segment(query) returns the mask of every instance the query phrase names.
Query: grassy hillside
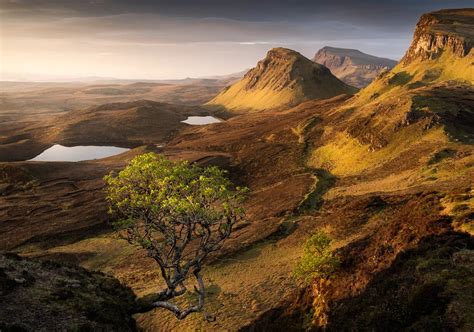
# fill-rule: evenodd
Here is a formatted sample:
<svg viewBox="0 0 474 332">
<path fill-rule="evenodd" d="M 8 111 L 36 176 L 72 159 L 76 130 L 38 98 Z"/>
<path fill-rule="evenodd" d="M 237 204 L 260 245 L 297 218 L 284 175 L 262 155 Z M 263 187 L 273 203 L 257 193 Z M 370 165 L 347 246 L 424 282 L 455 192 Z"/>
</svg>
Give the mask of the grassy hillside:
<svg viewBox="0 0 474 332">
<path fill-rule="evenodd" d="M 406 174 L 400 182 L 413 182 L 422 181 L 421 177 L 426 176 L 426 164 L 431 155 L 443 150 L 456 151 L 451 157 L 440 161 L 436 173 L 446 163 L 460 170 L 448 175 L 456 177 L 472 167 L 472 157 L 470 153 L 470 146 L 474 141 L 474 100 L 472 92 L 474 81 L 474 52 L 470 48 L 461 55 L 447 45 L 442 38 L 439 46 L 434 46 L 425 52 L 433 52 L 428 56 L 424 53 L 417 54 L 413 49 L 418 50 L 426 45 L 421 41 L 425 31 L 436 31 L 448 29 L 447 25 L 426 27 L 422 18 L 415 33 L 415 40 L 422 44 L 413 43 L 402 61 L 393 70 L 382 75 L 335 112 L 343 120 L 325 129 L 324 135 L 326 143 L 313 149 L 308 164 L 314 167 L 328 167 L 335 175 L 353 175 L 372 172 L 378 169 L 398 163 L 400 170 L 417 168 L 416 174 Z M 449 35 L 454 45 L 456 40 L 467 44 L 465 35 L 457 36 L 454 29 Z M 455 28 L 464 31 L 472 29 L 463 19 L 458 19 Z M 449 11 L 447 17 L 458 17 Z M 436 177 L 444 178 L 447 174 L 437 174 Z M 433 15 L 439 19 L 443 14 Z"/>
<path fill-rule="evenodd" d="M 354 93 L 356 89 L 347 85 L 332 75 L 326 67 L 312 62 L 293 50 L 277 48 L 268 52 L 267 56 L 245 75 L 243 79 L 225 89 L 218 95 L 206 104 L 221 107 L 234 111 L 254 111 L 295 105 L 309 99 L 320 99 L 329 98 L 341 94 L 349 94 Z"/>
</svg>

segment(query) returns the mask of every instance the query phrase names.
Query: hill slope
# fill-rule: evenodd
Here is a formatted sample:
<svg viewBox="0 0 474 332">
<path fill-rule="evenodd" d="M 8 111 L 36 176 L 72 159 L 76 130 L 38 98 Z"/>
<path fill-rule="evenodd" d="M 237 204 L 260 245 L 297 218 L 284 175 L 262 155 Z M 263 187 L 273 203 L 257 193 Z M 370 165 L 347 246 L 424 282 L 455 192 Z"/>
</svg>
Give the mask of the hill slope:
<svg viewBox="0 0 474 332">
<path fill-rule="evenodd" d="M 244 78 L 233 85 L 225 89 L 218 95 L 206 104 L 208 105 L 221 106 L 229 110 L 237 111 L 270 109 L 284 106 L 295 105 L 305 100 L 329 98 L 341 94 L 352 94 L 356 89 L 347 85 L 332 75 L 326 67 L 314 63 L 297 52 L 283 48 L 276 48 L 269 51 L 264 59 L 258 62 L 257 66 L 245 74 Z"/>
<path fill-rule="evenodd" d="M 135 296 L 130 289 L 121 285 L 118 280 L 100 273 L 88 271 L 78 267 L 66 266 L 51 262 L 25 259 L 13 254 L 0 254 L 0 299 L 4 305 L 0 306 L 0 330 L 5 331 L 54 331 L 77 330 L 90 331 L 94 330 L 111 331 L 136 331 L 136 325 L 131 315 L 135 302 Z"/>
<path fill-rule="evenodd" d="M 401 62 L 391 71 L 381 76 L 354 97 L 325 115 L 327 119 L 323 128 L 317 125 L 304 133 L 308 154 L 307 167 L 336 177 L 336 185 L 325 194 L 323 206 L 315 216 L 328 224 L 318 228 L 328 232 L 337 240 L 333 250 L 341 256 L 343 268 L 331 276 L 330 283 L 315 281 L 291 301 L 284 302 L 279 309 L 271 309 L 242 331 L 282 329 L 307 326 L 310 317 L 315 331 L 322 327 L 330 331 L 353 330 L 450 330 L 469 331 L 474 327 L 474 316 L 466 309 L 474 306 L 474 292 L 465 285 L 474 281 L 474 182 L 474 88 L 472 38 L 474 34 L 474 9 L 439 10 L 422 16 L 417 25 L 412 43 Z M 363 197 L 370 198 L 369 203 L 360 209 Z"/>
<path fill-rule="evenodd" d="M 47 117 L 15 126 L 4 132 L 4 136 L 0 137 L 0 160 L 4 161 L 21 160 L 27 160 L 34 157 L 54 144 L 61 144 L 69 146 L 80 145 L 114 145 L 122 147 L 135 147 L 145 144 L 163 144 L 179 130 L 189 125 L 181 122 L 191 116 L 209 115 L 208 111 L 196 106 L 190 106 L 171 104 L 147 100 L 136 100 L 129 102 L 111 103 L 74 110 L 57 115 Z"/>
<path fill-rule="evenodd" d="M 49 132 L 55 137 L 53 141 L 71 145 L 86 144 L 123 144 L 135 146 L 153 142 L 164 142 L 174 132 L 186 125 L 181 122 L 191 115 L 198 115 L 206 113 L 201 108 L 164 103 L 146 100 L 138 100 L 133 102 L 119 103 L 113 103 L 72 111 L 55 119 L 57 130 Z"/>
<path fill-rule="evenodd" d="M 373 56 L 354 49 L 337 48 L 326 46 L 319 50 L 314 56 L 313 61 L 329 68 L 334 75 L 346 83 L 353 86 L 360 88 L 367 86 L 371 82 L 381 73 L 394 67 L 398 63 L 395 61 L 390 59 Z"/>
</svg>

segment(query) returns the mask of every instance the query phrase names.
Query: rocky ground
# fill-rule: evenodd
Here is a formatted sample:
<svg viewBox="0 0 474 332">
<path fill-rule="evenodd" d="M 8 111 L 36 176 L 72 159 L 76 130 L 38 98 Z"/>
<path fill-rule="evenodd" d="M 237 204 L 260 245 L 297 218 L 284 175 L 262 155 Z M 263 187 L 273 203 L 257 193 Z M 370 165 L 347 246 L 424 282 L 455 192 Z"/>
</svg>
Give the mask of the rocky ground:
<svg viewBox="0 0 474 332">
<path fill-rule="evenodd" d="M 116 279 L 97 272 L 90 272 L 79 267 L 62 265 L 57 263 L 25 259 L 13 254 L 0 255 L 0 298 L 3 304 L 0 310 L 0 330 L 5 331 L 20 331 L 83 330 L 95 330 L 136 331 L 136 325 L 131 315 L 134 303 L 135 296 L 131 290 L 121 285 Z"/>
</svg>

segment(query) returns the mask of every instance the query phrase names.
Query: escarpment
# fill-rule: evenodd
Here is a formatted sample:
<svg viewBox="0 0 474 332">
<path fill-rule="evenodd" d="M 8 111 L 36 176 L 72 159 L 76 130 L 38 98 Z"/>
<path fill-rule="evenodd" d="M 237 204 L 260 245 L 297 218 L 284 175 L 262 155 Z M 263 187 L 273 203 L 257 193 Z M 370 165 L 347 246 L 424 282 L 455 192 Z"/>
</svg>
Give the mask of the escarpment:
<svg viewBox="0 0 474 332">
<path fill-rule="evenodd" d="M 436 12 L 425 14 L 421 17 L 416 27 L 412 43 L 401 62 L 405 65 L 409 64 L 415 60 L 420 60 L 435 59 L 444 52 L 449 52 L 458 57 L 465 57 L 471 53 L 473 42 L 474 29 L 472 25 L 474 18 L 474 11 L 471 9 L 460 9 L 456 10 L 443 10 Z"/>
</svg>

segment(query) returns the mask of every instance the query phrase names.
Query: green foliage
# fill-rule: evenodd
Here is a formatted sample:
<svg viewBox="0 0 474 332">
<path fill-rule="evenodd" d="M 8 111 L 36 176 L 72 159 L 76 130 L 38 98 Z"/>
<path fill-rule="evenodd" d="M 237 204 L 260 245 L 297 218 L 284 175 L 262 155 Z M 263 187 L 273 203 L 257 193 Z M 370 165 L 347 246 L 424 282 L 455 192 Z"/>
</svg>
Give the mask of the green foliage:
<svg viewBox="0 0 474 332">
<path fill-rule="evenodd" d="M 107 199 L 110 204 L 110 212 L 115 214 L 120 218 L 114 224 L 119 228 L 131 228 L 145 219 L 160 219 L 163 226 L 172 226 L 177 222 L 191 218 L 211 224 L 232 216 L 240 216 L 244 213 L 240 206 L 247 189 L 238 187 L 234 190 L 229 179 L 225 176 L 226 172 L 214 166 L 205 168 L 190 164 L 185 161 L 174 162 L 167 159 L 163 156 L 152 153 L 147 153 L 134 158 L 127 167 L 117 174 L 111 173 L 103 178 L 107 184 Z M 149 243 L 144 238 L 141 246 L 148 247 Z"/>
<path fill-rule="evenodd" d="M 304 249 L 304 253 L 300 260 L 297 264 L 294 271 L 295 276 L 302 278 L 307 281 L 317 277 L 327 278 L 339 268 L 340 264 L 339 258 L 334 255 L 331 250 L 331 244 L 332 240 L 323 232 L 318 232 L 310 237 L 309 239 L 305 244 Z"/>
<path fill-rule="evenodd" d="M 112 173 L 103 178 L 107 184 L 107 199 L 110 204 L 110 212 L 117 218 L 113 225 L 120 230 L 120 234 L 132 244 L 140 246 L 160 265 L 161 274 L 168 287 L 158 294 L 158 298 L 167 300 L 182 295 L 186 292 L 185 282 L 191 272 L 199 283 L 199 305 L 183 311 L 175 307 L 165 306 L 181 319 L 191 312 L 201 311 L 203 305 L 204 287 L 200 274 L 201 264 L 211 252 L 220 250 L 225 240 L 230 236 L 234 224 L 243 217 L 244 212 L 241 205 L 247 191 L 247 188 L 234 188 L 225 171 L 213 166 L 205 168 L 183 161 L 170 161 L 163 156 L 152 153 L 147 153 L 134 158 L 129 165 L 117 174 Z"/>
</svg>

